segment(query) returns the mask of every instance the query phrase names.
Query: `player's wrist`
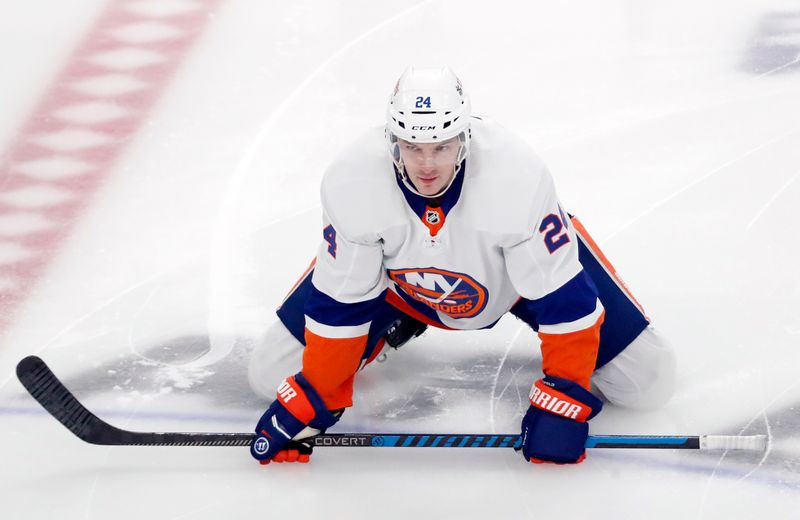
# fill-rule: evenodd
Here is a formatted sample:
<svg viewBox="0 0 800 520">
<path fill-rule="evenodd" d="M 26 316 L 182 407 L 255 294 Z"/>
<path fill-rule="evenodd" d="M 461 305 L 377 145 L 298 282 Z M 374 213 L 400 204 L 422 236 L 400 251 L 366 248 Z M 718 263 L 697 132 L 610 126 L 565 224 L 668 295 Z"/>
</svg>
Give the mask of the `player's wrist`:
<svg viewBox="0 0 800 520">
<path fill-rule="evenodd" d="M 335 424 L 341 414 L 340 410 L 330 411 L 327 405 L 316 390 L 300 371 L 293 377 L 297 385 L 303 392 L 305 397 L 313 408 L 315 412 L 314 417 L 308 421 L 306 425 L 317 430 L 323 431 Z"/>
</svg>

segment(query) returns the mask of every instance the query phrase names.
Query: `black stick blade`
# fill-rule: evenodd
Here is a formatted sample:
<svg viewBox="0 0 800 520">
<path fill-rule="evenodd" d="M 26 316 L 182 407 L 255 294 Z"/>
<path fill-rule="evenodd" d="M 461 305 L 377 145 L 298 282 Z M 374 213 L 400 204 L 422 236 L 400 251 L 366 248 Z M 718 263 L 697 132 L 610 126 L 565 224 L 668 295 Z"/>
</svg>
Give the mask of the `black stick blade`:
<svg viewBox="0 0 800 520">
<path fill-rule="evenodd" d="M 93 444 L 103 445 L 196 446 L 248 446 L 255 434 L 247 433 L 171 433 L 135 432 L 119 429 L 103 421 L 83 406 L 53 373 L 43 360 L 36 356 L 28 356 L 19 362 L 16 370 L 18 379 L 32 396 L 55 418 L 81 440 Z"/>
<path fill-rule="evenodd" d="M 97 417 L 82 405 L 52 372 L 42 359 L 36 356 L 27 356 L 19 362 L 16 369 L 17 377 L 33 398 L 39 402 L 48 412 L 80 439 L 93 444 L 104 444 L 101 433 L 105 429 L 115 429 Z"/>
</svg>

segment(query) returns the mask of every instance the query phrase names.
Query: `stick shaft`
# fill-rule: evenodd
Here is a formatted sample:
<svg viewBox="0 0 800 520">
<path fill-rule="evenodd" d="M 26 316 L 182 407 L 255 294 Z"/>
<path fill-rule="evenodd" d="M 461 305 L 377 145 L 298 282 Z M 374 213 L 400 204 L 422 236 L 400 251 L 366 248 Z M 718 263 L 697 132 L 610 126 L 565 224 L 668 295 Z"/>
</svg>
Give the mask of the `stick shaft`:
<svg viewBox="0 0 800 520">
<path fill-rule="evenodd" d="M 447 448 L 510 448 L 515 446 L 519 440 L 519 434 L 453 434 L 431 433 L 342 433 L 320 435 L 314 439 L 314 446 L 382 447 Z M 642 436 L 621 435 L 617 436 L 589 436 L 586 444 L 586 448 L 628 448 L 657 449 L 699 449 L 699 437 L 675 436 Z"/>
<path fill-rule="evenodd" d="M 501 448 L 514 447 L 520 438 L 515 434 L 452 434 L 430 433 L 340 433 L 320 435 L 314 438 L 314 446 L 371 447 L 461 448 Z M 586 444 L 586 448 L 649 449 L 727 449 L 764 450 L 767 437 L 762 435 L 746 436 L 681 436 L 659 435 L 589 435 Z"/>
<path fill-rule="evenodd" d="M 178 446 L 248 446 L 255 437 L 254 433 L 155 432 L 137 432 L 120 429 L 105 422 L 82 405 L 41 359 L 35 356 L 29 356 L 20 361 L 17 367 L 17 376 L 28 391 L 48 412 L 75 435 L 86 442 L 101 445 Z M 516 434 L 365 433 L 338 433 L 319 435 L 313 438 L 313 446 L 328 447 L 504 448 L 513 448 L 520 438 Z M 766 436 L 656 436 L 611 435 L 607 436 L 589 436 L 586 448 L 685 449 L 740 449 L 763 450 L 766 446 Z"/>
</svg>

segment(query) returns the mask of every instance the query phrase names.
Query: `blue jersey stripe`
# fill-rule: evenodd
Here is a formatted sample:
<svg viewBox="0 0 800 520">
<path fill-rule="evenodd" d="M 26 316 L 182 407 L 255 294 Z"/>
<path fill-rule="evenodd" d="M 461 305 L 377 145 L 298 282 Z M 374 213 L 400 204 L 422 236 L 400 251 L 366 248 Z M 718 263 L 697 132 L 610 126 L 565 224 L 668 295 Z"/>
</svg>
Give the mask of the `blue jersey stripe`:
<svg viewBox="0 0 800 520">
<path fill-rule="evenodd" d="M 555 291 L 537 300 L 522 299 L 513 306 L 510 312 L 530 325 L 537 331 L 540 325 L 553 325 L 563 323 L 569 323 L 585 317 L 595 311 L 598 295 L 597 289 L 591 278 L 583 270 L 573 278 Z"/>
<path fill-rule="evenodd" d="M 362 302 L 346 303 L 339 302 L 316 288 L 312 284 L 309 297 L 305 304 L 304 313 L 310 317 L 316 322 L 331 326 L 352 326 L 361 325 L 370 321 L 381 303 L 385 298 L 385 291 L 376 298 Z"/>
</svg>

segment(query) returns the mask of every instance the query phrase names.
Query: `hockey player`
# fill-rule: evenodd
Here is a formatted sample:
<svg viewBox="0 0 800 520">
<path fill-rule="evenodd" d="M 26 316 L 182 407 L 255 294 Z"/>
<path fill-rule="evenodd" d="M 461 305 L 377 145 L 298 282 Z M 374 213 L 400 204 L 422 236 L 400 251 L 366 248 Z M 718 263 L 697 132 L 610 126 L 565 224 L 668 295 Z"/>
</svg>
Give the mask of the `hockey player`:
<svg viewBox="0 0 800 520">
<path fill-rule="evenodd" d="M 533 382 L 529 407 L 522 420 L 519 450 L 531 462 L 577 463 L 584 459 L 589 420 L 599 413 L 604 403 L 590 391 L 591 382 L 610 403 L 637 409 L 661 406 L 673 393 L 675 358 L 578 220 L 570 216 L 559 203 L 550 173 L 523 141 L 490 121 L 471 115 L 470 101 L 457 77 L 448 69 L 408 68 L 399 79 L 389 100 L 385 128 L 370 131 L 345 150 L 328 169 L 322 182 L 323 238 L 317 257 L 278 310 L 278 319 L 250 360 L 250 384 L 260 395 L 274 395 L 275 378 L 291 374 L 278 386 L 277 397 L 258 422 L 250 453 L 259 461 L 307 461 L 311 445 L 302 441 L 334 425 L 344 409 L 351 406 L 355 373 L 377 357 L 386 344 L 397 348 L 429 326 L 462 331 L 492 327 L 507 311 L 529 324 L 540 336 L 544 377 Z"/>
</svg>

